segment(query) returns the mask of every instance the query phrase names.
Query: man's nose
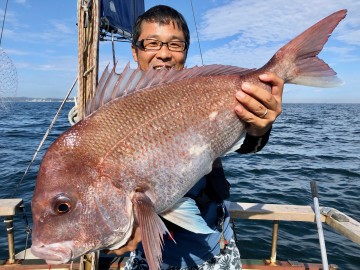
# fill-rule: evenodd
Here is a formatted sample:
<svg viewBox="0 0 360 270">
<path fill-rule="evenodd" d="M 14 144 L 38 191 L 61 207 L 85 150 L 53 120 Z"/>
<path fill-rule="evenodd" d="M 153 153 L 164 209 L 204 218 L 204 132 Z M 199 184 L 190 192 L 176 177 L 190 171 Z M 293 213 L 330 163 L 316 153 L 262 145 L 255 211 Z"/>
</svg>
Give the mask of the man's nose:
<svg viewBox="0 0 360 270">
<path fill-rule="evenodd" d="M 170 50 L 168 49 L 167 44 L 163 44 L 163 45 L 157 53 L 157 57 L 162 59 L 166 59 L 171 58 L 172 55 Z"/>
</svg>

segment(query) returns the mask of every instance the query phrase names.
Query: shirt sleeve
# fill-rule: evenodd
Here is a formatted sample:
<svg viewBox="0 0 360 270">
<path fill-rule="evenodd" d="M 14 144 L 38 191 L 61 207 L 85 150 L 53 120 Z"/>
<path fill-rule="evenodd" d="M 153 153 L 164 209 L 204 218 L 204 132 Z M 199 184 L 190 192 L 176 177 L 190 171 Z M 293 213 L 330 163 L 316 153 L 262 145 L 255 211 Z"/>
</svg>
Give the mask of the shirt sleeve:
<svg viewBox="0 0 360 270">
<path fill-rule="evenodd" d="M 249 134 L 246 134 L 245 138 L 242 144 L 239 149 L 236 150 L 236 152 L 241 154 L 254 153 L 259 151 L 265 146 L 269 139 L 271 131 L 271 127 L 268 132 L 266 132 L 263 136 L 259 137 L 256 137 Z"/>
</svg>

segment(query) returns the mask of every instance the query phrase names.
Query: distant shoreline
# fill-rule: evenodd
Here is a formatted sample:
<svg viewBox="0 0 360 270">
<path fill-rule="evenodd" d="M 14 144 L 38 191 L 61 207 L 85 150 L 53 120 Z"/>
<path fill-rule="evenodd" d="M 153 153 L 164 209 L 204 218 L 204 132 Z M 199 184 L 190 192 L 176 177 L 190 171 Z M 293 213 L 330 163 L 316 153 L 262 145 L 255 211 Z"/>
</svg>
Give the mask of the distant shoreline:
<svg viewBox="0 0 360 270">
<path fill-rule="evenodd" d="M 5 102 L 63 102 L 63 99 L 59 98 L 41 98 L 21 97 L 0 97 L 0 104 Z M 360 104 L 360 102 L 327 102 L 323 101 L 325 102 L 285 102 L 282 104 Z M 69 99 L 65 102 L 75 102 L 73 97 Z"/>
<path fill-rule="evenodd" d="M 62 102 L 63 100 L 64 99 L 56 98 L 39 98 L 21 97 L 12 97 L 10 98 L 4 98 L 0 99 L 0 101 L 5 102 Z M 72 97 L 71 99 L 69 99 L 65 102 L 74 102 L 74 100 Z"/>
</svg>

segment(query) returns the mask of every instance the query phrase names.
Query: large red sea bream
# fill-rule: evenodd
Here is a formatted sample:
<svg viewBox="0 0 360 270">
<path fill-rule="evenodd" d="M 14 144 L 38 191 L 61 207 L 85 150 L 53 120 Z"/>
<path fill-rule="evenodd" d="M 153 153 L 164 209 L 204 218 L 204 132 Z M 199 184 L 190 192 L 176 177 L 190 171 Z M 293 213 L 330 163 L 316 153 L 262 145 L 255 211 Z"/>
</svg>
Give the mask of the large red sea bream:
<svg viewBox="0 0 360 270">
<path fill-rule="evenodd" d="M 64 263 L 91 251 L 102 249 L 114 249 L 126 244 L 136 223 L 141 229 L 143 246 L 151 270 L 158 269 L 161 259 L 162 239 L 167 230 L 159 215 L 192 231 L 200 233 L 212 233 L 211 229 L 205 226 L 193 201 L 181 198 L 200 178 L 211 171 L 213 161 L 224 154 L 245 134 L 246 127 L 233 111 L 237 103 L 235 95 L 244 81 L 262 85 L 258 78 L 259 74 L 269 71 L 275 72 L 288 83 L 322 87 L 337 86 L 340 81 L 333 70 L 317 56 L 337 25 L 346 15 L 346 10 L 341 10 L 320 21 L 284 46 L 261 69 L 253 70 L 227 66 L 214 65 L 181 70 L 153 70 L 146 72 L 127 69 L 121 75 L 105 72 L 99 84 L 98 94 L 94 99 L 87 117 L 62 134 L 48 149 L 43 159 L 38 175 L 32 206 L 33 217 L 32 252 L 49 263 Z"/>
</svg>

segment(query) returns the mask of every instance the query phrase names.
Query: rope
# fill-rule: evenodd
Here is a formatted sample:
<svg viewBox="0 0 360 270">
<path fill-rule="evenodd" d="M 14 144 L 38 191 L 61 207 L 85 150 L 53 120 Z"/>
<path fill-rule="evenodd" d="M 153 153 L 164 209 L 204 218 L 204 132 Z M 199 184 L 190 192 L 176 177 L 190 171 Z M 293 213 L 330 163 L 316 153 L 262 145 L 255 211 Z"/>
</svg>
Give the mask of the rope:
<svg viewBox="0 0 360 270">
<path fill-rule="evenodd" d="M 16 186 L 12 195 L 11 198 L 15 198 L 14 197 L 20 185 L 24 179 L 27 174 L 37 155 L 43 145 L 58 117 L 69 96 L 73 89 L 77 81 L 77 78 L 76 78 L 73 84 L 62 102 L 62 103 L 59 108 L 51 123 L 37 149 L 34 154 L 32 159 L 26 169 L 22 177 Z"/>
<path fill-rule="evenodd" d="M 6 1 L 6 5 L 5 7 L 3 20 L 1 32 L 0 39 L 0 46 L 1 48 L 2 37 L 4 28 L 6 15 L 8 3 L 8 0 Z"/>
<path fill-rule="evenodd" d="M 72 126 L 78 122 L 79 121 L 78 116 L 78 107 L 77 100 L 78 99 L 74 98 L 74 103 L 75 103 L 73 108 L 69 111 L 68 116 L 68 120 L 71 125 Z"/>
<path fill-rule="evenodd" d="M 26 255 L 26 253 L 30 236 L 32 231 L 29 224 L 27 217 L 25 208 L 24 204 L 22 205 L 21 206 L 22 212 L 23 214 L 23 218 L 25 225 L 26 238 L 24 252 L 24 257 L 23 257 L 25 261 Z"/>
<path fill-rule="evenodd" d="M 195 26 L 196 33 L 197 35 L 198 45 L 200 53 L 201 60 L 203 67 L 204 65 L 204 64 L 203 60 L 201 47 L 199 37 L 197 26 L 195 17 L 194 12 L 194 10 L 192 0 L 190 0 L 191 5 L 192 9 L 192 13 Z"/>
<path fill-rule="evenodd" d="M 98 53 L 99 31 L 99 6 L 97 1 L 89 0 L 78 0 L 78 43 L 79 47 L 78 52 L 78 75 L 79 79 L 78 86 L 78 117 L 80 121 L 85 115 L 86 108 L 88 101 L 93 95 L 97 85 L 98 67 Z"/>
<path fill-rule="evenodd" d="M 112 50 L 113 58 L 113 65 L 115 68 L 116 64 L 116 59 L 115 52 L 114 37 L 114 33 L 112 30 L 111 35 Z"/>
</svg>

